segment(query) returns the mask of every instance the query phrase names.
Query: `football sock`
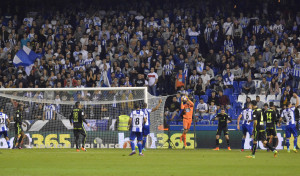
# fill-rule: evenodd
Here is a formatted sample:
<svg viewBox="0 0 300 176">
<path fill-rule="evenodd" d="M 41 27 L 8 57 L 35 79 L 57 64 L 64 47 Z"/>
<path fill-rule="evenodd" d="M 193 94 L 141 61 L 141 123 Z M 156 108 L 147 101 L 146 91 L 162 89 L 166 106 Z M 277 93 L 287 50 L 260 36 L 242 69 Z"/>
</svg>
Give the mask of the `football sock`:
<svg viewBox="0 0 300 176">
<path fill-rule="evenodd" d="M 274 151 L 274 149 L 271 145 L 271 144 L 267 142 L 266 146 L 272 151 Z"/>
<path fill-rule="evenodd" d="M 87 135 L 83 136 L 82 143 L 82 147 L 84 148 L 86 140 L 86 136 Z"/>
<path fill-rule="evenodd" d="M 289 149 L 290 143 L 288 138 L 287 140 L 286 138 L 286 144 L 288 151 Z"/>
<path fill-rule="evenodd" d="M 13 143 L 13 147 L 16 147 L 17 137 L 15 137 Z"/>
<path fill-rule="evenodd" d="M 135 151 L 135 145 L 133 141 L 130 141 L 132 151 Z"/>
<path fill-rule="evenodd" d="M 75 137 L 76 149 L 79 149 L 79 136 L 77 136 Z"/>
<path fill-rule="evenodd" d="M 142 142 L 140 140 L 137 145 L 139 150 L 139 153 L 142 153 L 142 148 L 143 150 L 142 146 Z"/>
<path fill-rule="evenodd" d="M 241 150 L 242 149 L 244 149 L 245 139 L 243 137 L 242 142 Z"/>
<path fill-rule="evenodd" d="M 255 155 L 257 144 L 253 144 L 252 151 L 252 155 Z"/>
<path fill-rule="evenodd" d="M 186 147 L 186 134 L 184 134 L 183 137 L 184 144 Z"/>
<path fill-rule="evenodd" d="M 273 147 L 276 148 L 278 144 L 278 138 L 274 138 L 273 141 Z"/>
<path fill-rule="evenodd" d="M 19 146 L 20 145 L 22 141 L 23 137 L 22 135 L 21 135 L 18 141 Z"/>
<path fill-rule="evenodd" d="M 253 140 L 254 139 L 250 138 L 250 146 L 252 149 L 253 145 Z"/>
<path fill-rule="evenodd" d="M 216 139 L 216 147 L 219 147 L 219 139 Z"/>
<path fill-rule="evenodd" d="M 296 149 L 297 145 L 297 137 L 294 137 L 294 149 Z"/>
<path fill-rule="evenodd" d="M 267 141 L 270 142 L 270 137 L 267 137 Z"/>
<path fill-rule="evenodd" d="M 10 141 L 7 141 L 8 148 L 10 148 Z"/>
<path fill-rule="evenodd" d="M 142 149 L 144 149 L 146 144 L 146 141 L 147 137 L 143 137 Z"/>
<path fill-rule="evenodd" d="M 225 141 L 227 141 L 228 148 L 230 146 L 229 139 Z"/>
</svg>

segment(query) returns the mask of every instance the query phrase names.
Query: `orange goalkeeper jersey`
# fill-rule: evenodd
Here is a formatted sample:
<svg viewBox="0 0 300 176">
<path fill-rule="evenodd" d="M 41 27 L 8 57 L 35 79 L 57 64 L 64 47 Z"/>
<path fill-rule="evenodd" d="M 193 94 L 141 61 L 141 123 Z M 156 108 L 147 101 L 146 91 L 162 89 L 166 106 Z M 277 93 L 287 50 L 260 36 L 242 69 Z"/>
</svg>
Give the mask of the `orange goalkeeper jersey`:
<svg viewBox="0 0 300 176">
<path fill-rule="evenodd" d="M 183 118 L 187 120 L 192 120 L 193 112 L 194 104 L 193 102 L 189 100 L 186 104 L 183 104 L 183 101 L 181 104 L 181 109 L 184 110 Z"/>
</svg>

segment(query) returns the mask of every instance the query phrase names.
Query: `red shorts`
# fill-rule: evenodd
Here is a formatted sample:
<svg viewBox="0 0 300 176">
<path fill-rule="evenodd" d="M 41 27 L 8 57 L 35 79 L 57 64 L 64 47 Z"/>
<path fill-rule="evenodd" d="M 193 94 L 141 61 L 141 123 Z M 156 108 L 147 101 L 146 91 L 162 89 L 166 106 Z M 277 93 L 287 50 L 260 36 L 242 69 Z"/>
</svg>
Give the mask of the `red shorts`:
<svg viewBox="0 0 300 176">
<path fill-rule="evenodd" d="M 192 121 L 193 120 L 183 119 L 183 127 L 185 130 L 189 130 L 191 126 Z"/>
</svg>

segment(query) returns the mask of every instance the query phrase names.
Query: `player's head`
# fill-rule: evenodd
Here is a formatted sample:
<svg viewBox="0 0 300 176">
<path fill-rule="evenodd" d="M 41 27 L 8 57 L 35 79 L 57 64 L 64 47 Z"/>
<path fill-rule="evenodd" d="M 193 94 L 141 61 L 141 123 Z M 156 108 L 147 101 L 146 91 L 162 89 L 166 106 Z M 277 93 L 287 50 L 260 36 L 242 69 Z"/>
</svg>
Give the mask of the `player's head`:
<svg viewBox="0 0 300 176">
<path fill-rule="evenodd" d="M 138 102 L 135 102 L 134 105 L 134 109 L 140 109 L 140 106 Z"/>
<path fill-rule="evenodd" d="M 269 105 L 270 108 L 273 109 L 275 108 L 274 102 L 270 102 Z"/>
<path fill-rule="evenodd" d="M 248 109 L 252 109 L 253 107 L 251 103 L 248 103 L 247 105 Z"/>
<path fill-rule="evenodd" d="M 264 109 L 267 110 L 268 108 L 268 104 L 266 102 L 264 105 Z"/>
<path fill-rule="evenodd" d="M 18 110 L 22 111 L 24 107 L 22 103 L 19 103 L 18 106 Z"/>
<path fill-rule="evenodd" d="M 143 106 L 144 109 L 148 108 L 147 107 L 147 103 L 144 103 Z"/>
<path fill-rule="evenodd" d="M 78 100 L 75 104 L 76 109 L 77 108 L 80 108 L 80 102 Z"/>
<path fill-rule="evenodd" d="M 254 109 L 257 109 L 257 102 L 254 100 L 252 100 L 251 103 Z"/>
<path fill-rule="evenodd" d="M 292 106 L 292 104 L 289 100 L 287 103 L 287 108 L 291 108 Z"/>
<path fill-rule="evenodd" d="M 221 114 L 224 115 L 225 113 L 225 108 L 221 108 Z"/>
</svg>

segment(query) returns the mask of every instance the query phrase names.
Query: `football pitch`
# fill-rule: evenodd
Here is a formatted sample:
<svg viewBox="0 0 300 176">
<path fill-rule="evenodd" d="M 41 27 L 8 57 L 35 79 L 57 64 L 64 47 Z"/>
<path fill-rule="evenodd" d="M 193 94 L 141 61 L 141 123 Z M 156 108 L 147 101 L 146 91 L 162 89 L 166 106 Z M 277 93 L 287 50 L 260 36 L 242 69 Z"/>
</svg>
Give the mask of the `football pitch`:
<svg viewBox="0 0 300 176">
<path fill-rule="evenodd" d="M 224 176 L 231 175 L 258 175 L 269 176 L 280 175 L 300 175 L 299 165 L 300 161 L 300 153 L 288 153 L 286 151 L 279 151 L 278 157 L 274 158 L 272 152 L 258 150 L 255 159 L 249 159 L 244 157 L 250 154 L 250 151 L 239 152 L 241 150 L 235 150 L 229 151 L 224 149 L 219 151 L 214 151 L 206 149 L 194 150 L 148 150 L 144 152 L 145 156 L 142 157 L 137 155 L 129 156 L 130 149 L 90 149 L 86 152 L 81 151 L 77 152 L 73 149 L 25 149 L 17 150 L 0 150 L 0 157 L 1 161 L 0 168 L 0 175 L 7 176 L 42 176 L 64 176 L 68 175 L 75 176 L 79 175 L 84 176 L 88 175 L 92 176 L 96 175 L 105 176 L 149 176 L 169 176 L 216 175 L 220 175 Z"/>
</svg>

